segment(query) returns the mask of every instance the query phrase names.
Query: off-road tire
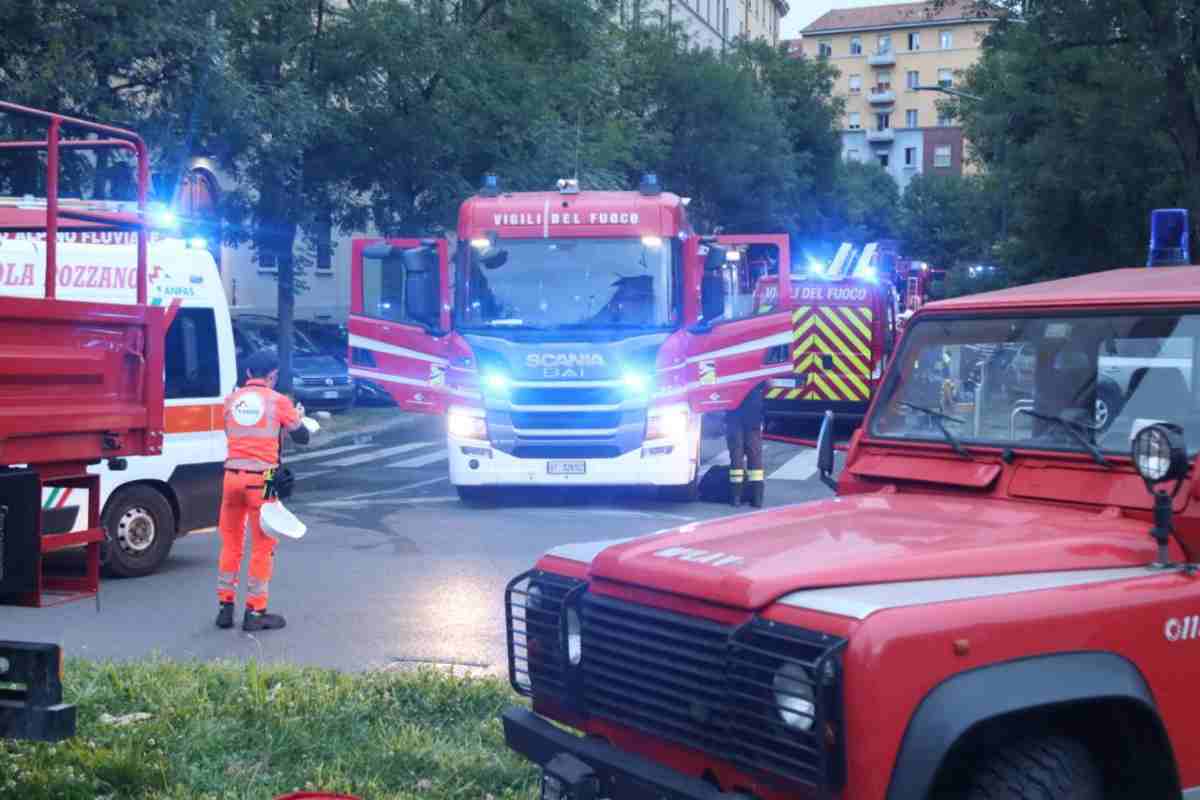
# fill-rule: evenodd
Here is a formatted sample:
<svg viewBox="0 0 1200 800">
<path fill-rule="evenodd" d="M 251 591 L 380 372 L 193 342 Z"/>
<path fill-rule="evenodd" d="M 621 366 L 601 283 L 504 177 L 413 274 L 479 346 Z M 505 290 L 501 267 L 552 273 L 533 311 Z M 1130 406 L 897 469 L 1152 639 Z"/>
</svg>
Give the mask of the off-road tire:
<svg viewBox="0 0 1200 800">
<path fill-rule="evenodd" d="M 1077 740 L 1061 736 L 1047 736 L 1017 743 L 983 757 L 973 768 L 966 782 L 965 800 L 1104 800 L 1104 785 L 1101 768 L 1087 748 Z"/>
<path fill-rule="evenodd" d="M 156 572 L 170 553 L 176 534 L 176 519 L 170 503 L 160 492 L 149 486 L 134 485 L 120 490 L 114 494 L 107 504 L 102 520 L 107 537 L 104 547 L 105 562 L 104 571 L 106 575 L 125 578 L 140 577 Z M 147 519 L 153 526 L 152 540 L 140 550 L 131 546 L 122 546 L 120 527 L 123 521 L 126 525 L 144 523 Z"/>
</svg>

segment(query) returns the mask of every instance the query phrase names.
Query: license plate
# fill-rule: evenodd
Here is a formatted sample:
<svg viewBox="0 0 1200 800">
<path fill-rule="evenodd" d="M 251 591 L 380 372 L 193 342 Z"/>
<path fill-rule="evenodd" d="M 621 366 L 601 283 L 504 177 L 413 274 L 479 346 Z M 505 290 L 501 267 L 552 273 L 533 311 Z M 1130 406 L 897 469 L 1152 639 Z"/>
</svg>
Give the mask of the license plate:
<svg viewBox="0 0 1200 800">
<path fill-rule="evenodd" d="M 586 462 L 582 461 L 551 461 L 547 463 L 547 470 L 548 474 L 557 475 L 581 475 L 586 474 Z"/>
<path fill-rule="evenodd" d="M 322 396 L 326 399 L 334 399 L 338 398 L 339 394 L 337 391 L 325 391 Z"/>
</svg>

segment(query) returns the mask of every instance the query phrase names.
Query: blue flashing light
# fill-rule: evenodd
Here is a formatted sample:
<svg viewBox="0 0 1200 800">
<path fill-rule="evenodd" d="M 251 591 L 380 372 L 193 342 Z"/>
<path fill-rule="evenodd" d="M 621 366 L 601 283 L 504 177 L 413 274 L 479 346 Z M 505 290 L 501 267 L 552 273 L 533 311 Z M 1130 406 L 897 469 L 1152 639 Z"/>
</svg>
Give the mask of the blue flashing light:
<svg viewBox="0 0 1200 800">
<path fill-rule="evenodd" d="M 507 393 L 511 382 L 508 376 L 501 373 L 489 373 L 484 376 L 484 384 L 487 389 L 497 393 Z"/>
<path fill-rule="evenodd" d="M 823 275 L 825 271 L 825 264 L 817 258 L 808 258 L 808 272 L 817 275 Z"/>
<path fill-rule="evenodd" d="M 661 190 L 657 174 L 652 172 L 648 172 L 642 176 L 638 191 L 644 195 L 653 195 L 658 194 Z"/>
<path fill-rule="evenodd" d="M 623 375 L 622 380 L 625 387 L 632 392 L 638 394 L 642 394 L 646 392 L 648 385 L 648 381 L 645 375 L 634 372 L 628 372 Z"/>
<path fill-rule="evenodd" d="M 488 173 L 484 177 L 480 193 L 485 196 L 497 196 L 499 193 L 499 183 L 498 176 L 492 173 Z"/>
<path fill-rule="evenodd" d="M 1156 209 L 1151 212 L 1151 231 L 1147 266 L 1178 266 L 1190 264 L 1189 239 L 1189 223 L 1187 210 L 1180 208 Z"/>
<path fill-rule="evenodd" d="M 865 266 L 854 275 L 854 276 L 868 282 L 875 283 L 878 279 L 878 272 L 875 266 Z"/>
</svg>

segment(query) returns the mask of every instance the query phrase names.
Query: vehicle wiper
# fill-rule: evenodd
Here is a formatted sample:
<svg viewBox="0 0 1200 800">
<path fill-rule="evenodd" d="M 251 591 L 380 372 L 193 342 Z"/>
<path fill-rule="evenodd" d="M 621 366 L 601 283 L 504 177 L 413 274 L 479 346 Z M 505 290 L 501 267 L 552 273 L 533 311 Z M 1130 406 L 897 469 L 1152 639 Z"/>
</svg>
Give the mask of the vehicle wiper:
<svg viewBox="0 0 1200 800">
<path fill-rule="evenodd" d="M 898 405 L 904 406 L 925 414 L 935 423 L 945 438 L 957 453 L 973 461 L 970 454 L 958 439 L 945 426 L 942 420 L 947 420 L 961 424 L 965 424 L 965 420 L 956 418 L 937 410 L 917 405 L 904 401 L 898 401 Z"/>
<path fill-rule="evenodd" d="M 1088 427 L 1060 416 L 1049 415 L 1040 413 L 1027 408 L 1022 408 L 1017 411 L 1044 421 L 1057 423 L 1070 433 L 1091 455 L 1098 464 L 1111 468 L 1111 463 L 1107 461 L 1099 449 L 1083 435 L 1077 427 Z M 1095 430 L 1093 427 L 1088 430 Z"/>
</svg>

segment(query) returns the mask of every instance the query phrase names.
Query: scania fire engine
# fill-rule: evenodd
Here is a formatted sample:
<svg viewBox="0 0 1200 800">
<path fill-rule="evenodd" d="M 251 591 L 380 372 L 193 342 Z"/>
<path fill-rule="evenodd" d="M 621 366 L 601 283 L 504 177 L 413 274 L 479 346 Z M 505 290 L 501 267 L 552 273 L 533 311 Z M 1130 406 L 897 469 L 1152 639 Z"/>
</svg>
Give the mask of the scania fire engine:
<svg viewBox="0 0 1200 800">
<path fill-rule="evenodd" d="M 640 485 L 657 487 L 666 494 L 692 498 L 696 492 L 702 416 L 737 407 L 751 390 L 775 376 L 789 373 L 791 295 L 755 303 L 754 284 L 771 272 L 786 284 L 789 272 L 788 239 L 783 235 L 698 236 L 688 219 L 685 199 L 661 189 L 655 176 L 646 175 L 637 191 L 589 191 L 568 180 L 549 192 L 504 192 L 490 175 L 481 192 L 461 205 L 454 250 L 446 240 L 355 240 L 349 350 L 353 374 L 386 385 L 403 410 L 446 414 L 451 479 L 463 499 L 478 499 L 491 487 L 506 485 Z"/>
</svg>

